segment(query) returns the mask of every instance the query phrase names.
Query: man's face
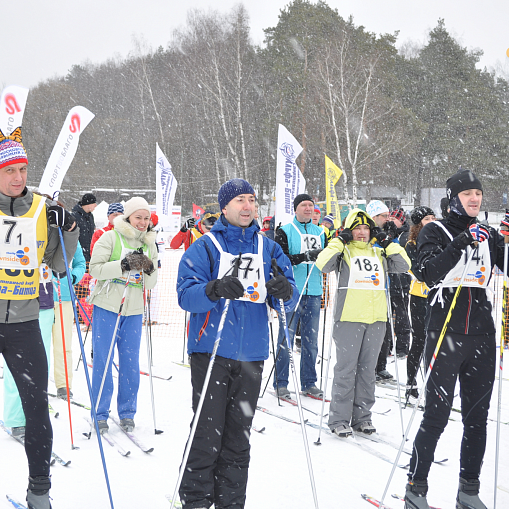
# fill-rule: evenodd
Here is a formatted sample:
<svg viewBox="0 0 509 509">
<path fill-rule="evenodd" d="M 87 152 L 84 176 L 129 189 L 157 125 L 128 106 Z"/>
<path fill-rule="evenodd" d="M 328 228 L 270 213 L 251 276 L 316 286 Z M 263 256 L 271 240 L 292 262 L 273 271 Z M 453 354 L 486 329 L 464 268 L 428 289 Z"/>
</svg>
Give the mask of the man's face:
<svg viewBox="0 0 509 509">
<path fill-rule="evenodd" d="M 321 212 L 317 210 L 313 210 L 312 216 L 312 220 L 313 224 L 318 225 L 319 222 L 321 217 Z"/>
<path fill-rule="evenodd" d="M 90 204 L 82 206 L 83 210 L 87 213 L 90 213 L 94 211 L 97 205 L 97 203 L 92 203 L 94 204 Z"/>
<path fill-rule="evenodd" d="M 389 218 L 389 212 L 385 212 L 373 217 L 373 219 L 376 225 L 377 226 L 381 228 L 388 222 Z"/>
<path fill-rule="evenodd" d="M 390 219 L 393 221 L 397 228 L 401 228 L 404 223 L 400 220 L 397 218 L 394 217 Z"/>
<path fill-rule="evenodd" d="M 232 199 L 222 210 L 225 218 L 231 225 L 245 228 L 250 225 L 254 218 L 255 212 L 255 196 L 251 194 L 241 194 Z"/>
<path fill-rule="evenodd" d="M 475 217 L 479 214 L 482 201 L 483 194 L 481 190 L 475 189 L 470 189 L 460 192 L 458 195 L 462 205 L 465 210 L 470 217 Z"/>
<path fill-rule="evenodd" d="M 362 224 L 354 228 L 352 231 L 353 240 L 356 241 L 361 241 L 366 243 L 369 242 L 370 238 L 370 228 L 368 225 Z"/>
<path fill-rule="evenodd" d="M 300 202 L 297 207 L 295 211 L 296 216 L 298 221 L 303 223 L 308 222 L 311 220 L 314 208 L 314 203 L 309 200 L 305 200 Z"/>
<path fill-rule="evenodd" d="M 119 212 L 115 212 L 109 215 L 108 216 L 108 220 L 111 225 L 113 225 L 113 222 L 116 217 L 121 215 L 123 214 Z"/>
<path fill-rule="evenodd" d="M 0 192 L 5 195 L 13 198 L 20 197 L 26 185 L 27 173 L 27 163 L 16 163 L 4 167 L 0 169 Z"/>
</svg>

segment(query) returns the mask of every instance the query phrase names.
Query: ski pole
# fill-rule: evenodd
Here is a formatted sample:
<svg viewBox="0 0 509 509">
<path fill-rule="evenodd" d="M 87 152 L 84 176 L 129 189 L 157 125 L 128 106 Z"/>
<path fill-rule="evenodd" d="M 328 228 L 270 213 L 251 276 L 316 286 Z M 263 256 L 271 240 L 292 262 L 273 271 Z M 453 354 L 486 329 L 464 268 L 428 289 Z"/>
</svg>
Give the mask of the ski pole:
<svg viewBox="0 0 509 509">
<path fill-rule="evenodd" d="M 67 360 L 67 355 L 65 337 L 65 331 L 63 313 L 63 307 L 61 295 L 61 284 L 60 275 L 61 274 L 57 273 L 57 282 L 59 307 L 62 342 L 63 353 L 65 374 L 66 388 L 68 408 L 70 429 L 71 445 L 71 449 L 78 449 L 80 448 L 74 445 L 73 437 L 72 424 L 71 407 L 69 385 L 68 369 Z"/>
<path fill-rule="evenodd" d="M 96 413 L 101 399 L 103 389 L 109 365 L 112 358 L 112 354 L 114 346 L 116 341 L 116 337 L 123 308 L 124 303 L 129 285 L 130 275 L 131 271 L 129 270 L 126 280 L 126 283 L 124 289 L 114 330 L 105 366 L 104 370 L 96 403 Z"/>
<path fill-rule="evenodd" d="M 155 408 L 154 395 L 153 385 L 152 368 L 152 354 L 151 347 L 148 334 L 148 322 L 149 318 L 148 307 L 148 303 L 146 298 L 145 275 L 146 274 L 142 273 L 143 283 L 144 310 L 145 320 L 145 330 L 147 350 L 147 355 L 149 370 L 150 391 L 151 395 L 152 412 L 153 416 L 154 428 L 154 432 L 156 435 L 164 433 L 163 431 L 157 429 L 156 422 Z"/>
<path fill-rule="evenodd" d="M 102 442 L 102 440 L 98 425 L 90 377 L 87 369 L 84 369 L 91 403 L 91 409 L 98 439 L 98 443 L 108 493 L 111 509 L 114 509 L 112 494 L 106 463 Z M 79 327 L 79 319 L 74 300 L 76 298 L 72 284 L 70 274 L 68 268 L 68 263 L 62 231 L 60 227 L 58 229 L 63 255 L 71 298 L 73 305 L 74 316 L 77 327 L 78 337 L 83 361 L 86 365 L 86 356 L 80 328 Z"/>
<path fill-rule="evenodd" d="M 303 288 L 299 296 L 298 302 L 291 317 L 289 327 L 291 327 L 294 318 L 298 310 L 302 296 L 307 285 L 312 272 L 316 262 L 313 262 L 312 266 L 305 281 Z M 276 364 L 276 361 L 279 356 L 280 351 L 282 347 L 283 341 L 278 345 L 277 352 L 275 356 L 275 360 L 268 377 L 267 382 L 261 396 L 263 398 L 269 383 Z M 277 382 L 277 375 L 276 378 L 276 385 L 278 385 Z M 290 344 L 288 341 L 288 349 Z M 297 390 L 298 385 L 295 389 Z"/>
<path fill-rule="evenodd" d="M 272 318 L 269 306 L 267 306 L 267 313 L 270 331 L 271 344 L 272 348 L 273 357 L 275 374 L 276 380 L 278 379 L 276 361 L 276 350 L 274 344 L 273 331 L 272 322 Z M 278 400 L 278 405 L 281 405 L 279 395 L 276 391 L 276 395 Z M 263 394 L 260 396 L 263 397 Z M 269 379 L 270 381 L 270 376 Z"/>
<path fill-rule="evenodd" d="M 322 345 L 322 356 L 320 379 L 320 391 L 322 387 L 323 375 L 323 358 L 325 342 L 325 337 L 326 317 L 329 298 L 328 300 L 329 280 L 329 278 L 327 274 L 325 278 L 326 284 L 325 282 L 326 291 L 325 289 L 324 310 L 323 330 Z"/>
<path fill-rule="evenodd" d="M 509 311 L 508 306 L 508 286 L 507 281 L 508 259 L 509 235 L 504 234 L 504 248 L 503 289 L 502 324 L 500 342 L 499 378 L 498 379 L 499 383 L 498 392 L 497 415 L 496 445 L 495 460 L 494 491 L 494 509 L 496 509 L 497 496 L 498 474 L 500 439 L 501 409 L 502 387 L 503 361 L 503 357 L 504 343 L 508 328 L 508 315 Z"/>
<path fill-rule="evenodd" d="M 194 437 L 200 416 L 206 394 L 211 376 L 211 374 L 218 348 L 220 343 L 221 337 L 231 300 L 226 298 L 220 320 L 216 336 L 208 366 L 203 386 L 200 397 L 192 423 L 189 437 L 186 446 L 182 463 L 179 470 L 179 474 L 178 478 L 171 501 L 171 509 L 175 508 L 177 493 L 181 483 Z M 238 276 L 238 271 L 241 260 L 241 253 L 240 253 L 234 264 L 232 274 L 233 278 Z"/>
<path fill-rule="evenodd" d="M 187 325 L 187 311 L 184 311 L 184 328 L 183 343 L 182 360 L 182 364 L 184 364 L 185 354 L 186 341 Z"/>
<path fill-rule="evenodd" d="M 335 288 L 332 301 L 332 307 L 331 311 L 332 315 L 332 321 L 330 334 L 329 341 L 329 346 L 327 362 L 323 395 L 320 415 L 320 419 L 319 432 L 317 440 L 314 444 L 318 446 L 321 445 L 321 436 L 322 426 L 324 414 L 325 401 L 328 382 L 328 377 L 330 366 L 331 353 L 332 349 L 332 345 L 334 341 L 333 337 L 334 325 L 334 313 L 336 298 L 339 288 Z M 339 272 L 337 278 L 337 287 L 339 287 Z"/>
<path fill-rule="evenodd" d="M 89 321 L 87 328 L 84 341 L 84 344 L 85 346 L 86 342 L 90 328 L 90 323 Z M 75 371 L 78 371 L 79 366 L 82 359 L 81 352 L 80 355 L 77 366 L 75 369 Z M 79 324 L 77 324 L 77 327 L 79 327 Z M 78 301 L 79 303 L 79 300 Z"/>
<path fill-rule="evenodd" d="M 451 316 L 456 304 L 457 298 L 462 288 L 465 277 L 471 260 L 476 250 L 471 249 L 471 252 L 467 259 L 460 281 L 455 293 L 439 337 L 430 363 L 427 370 L 423 384 L 419 392 L 419 396 L 412 413 L 403 437 L 395 460 L 393 464 L 389 478 L 385 487 L 383 495 L 380 501 L 380 507 L 383 507 L 383 503 L 391 482 L 412 425 L 417 410 L 420 404 L 426 386 L 429 379 L 448 326 Z"/>
<path fill-rule="evenodd" d="M 280 310 L 280 314 L 285 335 L 281 344 L 282 344 L 286 341 L 289 357 L 293 380 L 296 390 L 296 398 L 298 406 L 299 415 L 303 438 L 308 467 L 312 490 L 314 500 L 315 508 L 318 509 L 318 502 L 310 454 L 301 400 L 298 382 L 293 355 L 290 345 L 289 333 L 286 321 L 286 313 L 283 299 L 279 299 Z M 275 257 L 272 260 L 272 277 L 276 278 L 280 270 L 278 266 Z"/>
<path fill-rule="evenodd" d="M 395 361 L 396 379 L 397 385 L 398 405 L 399 411 L 402 436 L 404 436 L 404 428 L 402 408 L 403 404 L 401 400 L 398 366 L 396 348 L 396 338 L 394 332 L 393 314 L 392 309 L 392 305 L 390 297 L 390 277 L 387 271 L 386 283 L 385 287 L 386 299 L 389 321 L 391 329 L 391 333 L 393 346 L 393 354 Z"/>
</svg>

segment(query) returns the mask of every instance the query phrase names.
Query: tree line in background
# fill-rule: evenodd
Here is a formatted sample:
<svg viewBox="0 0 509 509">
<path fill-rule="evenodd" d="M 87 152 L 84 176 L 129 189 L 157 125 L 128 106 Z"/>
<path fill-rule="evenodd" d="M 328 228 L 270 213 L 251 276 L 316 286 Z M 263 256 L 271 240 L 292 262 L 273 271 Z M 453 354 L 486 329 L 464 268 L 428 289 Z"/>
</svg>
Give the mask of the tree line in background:
<svg viewBox="0 0 509 509">
<path fill-rule="evenodd" d="M 395 35 L 376 35 L 342 17 L 324 1 L 295 0 L 281 11 L 277 26 L 265 29 L 265 43 L 261 48 L 251 44 L 248 14 L 241 4 L 227 13 L 190 11 L 186 26 L 175 30 L 167 47 L 151 51 L 137 40 L 133 54 L 125 60 L 73 66 L 67 76 L 44 81 L 30 91 L 24 121 L 23 132 L 31 167 L 29 183 L 37 186 L 69 108 L 80 104 L 97 115 L 80 138 L 80 147 L 63 184 L 63 199 L 75 202 L 84 191 L 96 188 L 111 189 L 122 199 L 122 189 L 155 189 L 155 145 L 157 141 L 169 160 L 179 184 L 175 202 L 190 212 L 193 202 L 203 205 L 215 202 L 219 186 L 229 178 L 244 177 L 257 188 L 262 205 L 273 199 L 276 172 L 277 124 L 285 125 L 304 147 L 298 163 L 306 179 L 308 192 L 321 201 L 325 198 L 324 153 L 345 171 L 337 186 L 338 197 L 356 203 L 359 186 L 365 186 L 369 200 L 371 185 L 395 186 L 419 204 L 421 187 L 444 187 L 446 178 L 460 167 L 473 169 L 483 181 L 491 209 L 501 208 L 509 170 L 509 91 L 507 81 L 485 70 L 475 69 L 481 53 L 464 49 L 448 33 L 443 20 L 439 20 L 423 47 L 407 44 L 397 51 Z"/>
</svg>

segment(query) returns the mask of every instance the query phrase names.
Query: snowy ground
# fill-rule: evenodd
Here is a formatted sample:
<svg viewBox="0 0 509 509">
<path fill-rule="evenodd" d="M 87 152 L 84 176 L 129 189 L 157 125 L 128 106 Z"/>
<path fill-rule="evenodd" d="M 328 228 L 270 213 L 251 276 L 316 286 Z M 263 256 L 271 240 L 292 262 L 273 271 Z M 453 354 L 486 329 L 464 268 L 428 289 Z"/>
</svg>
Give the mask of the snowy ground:
<svg viewBox="0 0 509 509">
<path fill-rule="evenodd" d="M 154 374 L 172 377 L 170 381 L 154 379 L 157 428 L 165 431 L 162 435 L 154 436 L 148 377 L 142 376 L 135 432 L 145 444 L 155 448 L 149 456 L 136 447 L 111 423 L 110 431 L 132 454 L 124 459 L 104 441 L 104 448 L 115 508 L 126 509 L 148 507 L 156 509 L 171 507 L 164 495 L 173 493 L 192 415 L 191 405 L 190 370 L 175 363 L 182 362 L 182 335 L 170 339 L 161 333 L 164 324 L 152 328 L 154 347 Z M 309 509 L 314 505 L 302 434 L 301 427 L 257 411 L 253 425 L 266 430 L 261 434 L 252 432 L 252 457 L 249 476 L 246 509 L 271 508 Z M 392 466 L 355 445 L 353 439 L 343 440 L 322 432 L 321 446 L 314 445 L 319 430 L 306 427 L 319 507 L 324 509 L 343 508 L 351 509 L 371 507 L 359 495 L 366 493 L 381 499 Z M 80 450 L 71 450 L 67 402 L 51 399 L 51 405 L 61 413 L 58 418 L 52 417 L 55 453 L 73 462 L 68 468 L 56 464 L 52 469 L 53 509 L 105 509 L 110 508 L 96 434 L 89 441 L 81 434 L 89 428 L 84 419 L 89 412 L 75 406 L 71 406 L 74 443 Z M 454 413 L 438 445 L 436 459 L 449 458 L 445 465 L 432 465 L 428 501 L 434 506 L 445 509 L 454 507 L 459 467 L 459 451 L 462 429 L 460 414 Z M 0 432 L 0 507 L 11 507 L 3 498 L 6 492 L 24 500 L 28 474 L 25 454 L 21 447 L 5 433 Z M 497 508 L 509 508 L 509 377 L 506 372 L 503 387 L 501 437 Z M 402 434 L 398 403 L 383 396 L 396 396 L 396 390 L 376 387 L 377 400 L 373 410 L 379 412 L 390 410 L 386 416 L 374 414 L 373 419 L 380 436 L 399 444 Z M 488 443 L 481 480 L 481 496 L 489 509 L 493 508 L 496 423 L 498 392 L 498 381 L 494 391 L 488 426 Z M 403 508 L 403 503 L 390 497 L 393 493 L 404 494 L 406 471 L 397 467 L 386 501 L 392 509 Z M 290 405 L 279 407 L 276 399 L 267 393 L 258 404 L 278 414 L 299 420 L 297 408 Z M 73 390 L 76 402 L 90 403 L 82 364 L 75 377 Z M 362 442 L 394 461 L 397 451 L 386 445 Z M 316 412 L 320 412 L 321 402 L 303 397 L 303 405 Z M 411 432 L 411 439 L 415 435 L 422 413 L 418 411 Z M 141 360 L 143 370 L 148 371 L 143 337 Z M 304 410 L 305 418 L 317 424 L 320 418 Z M 403 410 L 405 427 L 409 420 L 412 410 Z M 398 363 L 400 376 L 405 372 L 405 360 Z M 273 364 L 268 360 L 264 372 L 266 378 Z M 80 353 L 76 332 L 73 351 Z M 408 463 L 409 457 L 403 453 L 400 463 Z M 388 362 L 389 370 L 395 373 L 395 364 Z M 0 405 L 3 405 L 3 391 L 0 391 Z M 54 384 L 50 381 L 50 391 L 55 392 Z M 454 406 L 460 408 L 458 397 Z"/>
</svg>

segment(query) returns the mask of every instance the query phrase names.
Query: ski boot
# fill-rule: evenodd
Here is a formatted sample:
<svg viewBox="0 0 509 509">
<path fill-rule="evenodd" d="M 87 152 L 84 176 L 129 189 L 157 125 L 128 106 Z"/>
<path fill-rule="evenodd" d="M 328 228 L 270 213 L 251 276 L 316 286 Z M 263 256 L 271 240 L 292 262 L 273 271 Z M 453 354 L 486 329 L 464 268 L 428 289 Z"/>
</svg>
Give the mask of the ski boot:
<svg viewBox="0 0 509 509">
<path fill-rule="evenodd" d="M 460 477 L 457 497 L 456 504 L 456 509 L 487 509 L 487 508 L 478 496 L 480 484 L 479 480 L 472 480 L 468 481 Z"/>
<path fill-rule="evenodd" d="M 427 480 L 417 481 L 409 481 L 406 487 L 406 491 L 404 500 L 405 502 L 405 509 L 430 509 L 426 498 L 428 487 Z"/>
<path fill-rule="evenodd" d="M 49 498 L 49 490 L 51 486 L 50 477 L 48 476 L 29 477 L 29 484 L 27 492 L 27 499 L 28 509 L 51 509 L 51 506 Z"/>
<path fill-rule="evenodd" d="M 134 420 L 130 418 L 123 418 L 125 419 L 121 419 L 120 424 L 123 429 L 128 433 L 132 432 L 134 430 L 135 426 Z"/>
</svg>

